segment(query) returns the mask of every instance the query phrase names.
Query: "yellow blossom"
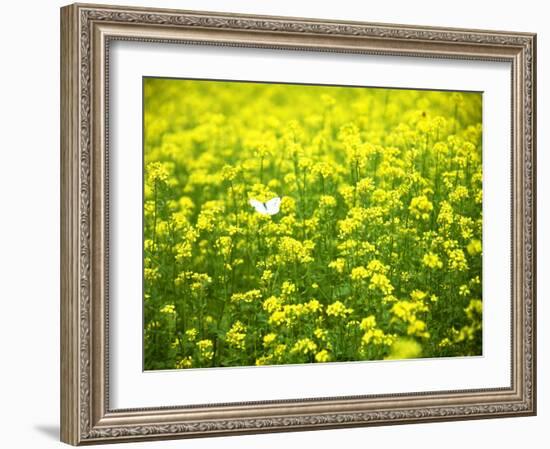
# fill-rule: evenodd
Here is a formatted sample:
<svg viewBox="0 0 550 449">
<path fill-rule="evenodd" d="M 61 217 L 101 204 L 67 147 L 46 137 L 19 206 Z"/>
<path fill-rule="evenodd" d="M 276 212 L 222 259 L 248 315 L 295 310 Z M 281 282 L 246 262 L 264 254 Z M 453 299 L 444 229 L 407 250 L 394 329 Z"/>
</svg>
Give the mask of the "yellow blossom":
<svg viewBox="0 0 550 449">
<path fill-rule="evenodd" d="M 430 213 L 433 209 L 433 206 L 426 196 L 422 195 L 412 199 L 410 204 L 409 209 L 415 218 L 425 220 L 429 219 Z"/>
<path fill-rule="evenodd" d="M 277 334 L 273 333 L 268 333 L 270 334 L 266 334 L 263 338 L 263 343 L 264 347 L 268 347 L 269 346 L 274 342 L 277 337 Z"/>
<path fill-rule="evenodd" d="M 443 264 L 438 255 L 431 252 L 429 252 L 423 256 L 422 263 L 426 266 L 433 269 L 442 268 Z"/>
<path fill-rule="evenodd" d="M 170 314 L 174 314 L 175 312 L 175 306 L 171 304 L 167 305 L 166 305 L 159 310 L 163 313 Z"/>
<path fill-rule="evenodd" d="M 333 269 L 338 273 L 343 273 L 345 266 L 345 260 L 341 258 L 339 258 L 335 260 L 330 262 L 328 266 Z"/>
<path fill-rule="evenodd" d="M 212 340 L 208 339 L 204 339 L 197 342 L 197 346 L 199 350 L 201 357 L 207 360 L 211 360 L 212 359 L 214 354 L 213 351 L 213 344 Z"/>
<path fill-rule="evenodd" d="M 315 361 L 319 363 L 322 363 L 329 362 L 331 359 L 329 352 L 325 349 L 324 349 L 320 351 L 315 355 Z"/>
<path fill-rule="evenodd" d="M 242 302 L 247 303 L 251 303 L 255 301 L 260 300 L 262 295 L 261 294 L 260 290 L 256 289 L 247 292 L 241 293 L 234 293 L 231 297 L 231 301 L 235 303 L 239 303 Z"/>
<path fill-rule="evenodd" d="M 335 302 L 327 306 L 326 312 L 328 316 L 340 317 L 344 317 L 352 313 L 354 309 L 348 308 L 343 304 L 343 303 L 339 301 L 335 301 Z"/>
<path fill-rule="evenodd" d="M 185 333 L 186 338 L 190 341 L 195 341 L 196 338 L 198 334 L 198 330 L 196 328 L 193 328 L 186 330 Z"/>
<path fill-rule="evenodd" d="M 291 350 L 291 353 L 298 353 L 305 354 L 305 355 L 313 352 L 317 349 L 317 345 L 311 339 L 307 338 L 303 338 L 303 339 L 298 340 L 294 345 Z"/>
<path fill-rule="evenodd" d="M 380 292 L 384 295 L 389 295 L 393 292 L 394 288 L 391 284 L 388 278 L 383 274 L 378 273 L 374 273 L 371 278 L 369 286 L 369 290 L 375 290 Z"/>
</svg>

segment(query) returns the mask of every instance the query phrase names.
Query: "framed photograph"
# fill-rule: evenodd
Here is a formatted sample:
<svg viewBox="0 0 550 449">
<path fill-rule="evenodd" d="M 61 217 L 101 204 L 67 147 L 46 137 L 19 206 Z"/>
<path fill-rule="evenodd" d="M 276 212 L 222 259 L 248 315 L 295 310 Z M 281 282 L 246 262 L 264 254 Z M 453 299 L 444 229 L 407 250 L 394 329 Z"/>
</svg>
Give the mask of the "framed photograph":
<svg viewBox="0 0 550 449">
<path fill-rule="evenodd" d="M 74 445 L 99 443 L 531 415 L 536 413 L 535 279 L 536 243 L 535 129 L 536 35 L 528 33 L 458 29 L 76 4 L 61 9 L 61 260 L 61 440 Z"/>
</svg>

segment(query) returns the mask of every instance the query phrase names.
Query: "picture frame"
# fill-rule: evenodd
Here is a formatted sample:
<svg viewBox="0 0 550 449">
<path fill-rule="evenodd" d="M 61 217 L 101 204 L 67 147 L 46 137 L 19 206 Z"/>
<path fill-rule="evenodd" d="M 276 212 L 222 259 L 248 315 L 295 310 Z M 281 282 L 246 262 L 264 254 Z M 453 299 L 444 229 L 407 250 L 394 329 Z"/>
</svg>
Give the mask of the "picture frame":
<svg viewBox="0 0 550 449">
<path fill-rule="evenodd" d="M 527 33 L 333 21 L 327 20 L 79 4 L 61 7 L 61 440 L 72 445 L 321 429 L 535 415 L 536 411 L 536 35 Z M 410 391 L 346 396 L 326 395 L 285 399 L 222 401 L 205 404 L 161 404 L 153 407 L 113 408 L 110 401 L 114 398 L 110 337 L 112 326 L 110 287 L 118 280 L 109 267 L 113 211 L 110 207 L 110 184 L 116 174 L 110 166 L 110 97 L 113 93 L 109 88 L 111 45 L 118 41 L 155 43 L 161 45 L 187 44 L 239 49 L 253 48 L 274 52 L 280 51 L 309 52 L 321 55 L 339 54 L 391 56 L 431 60 L 503 62 L 510 65 L 511 118 L 506 138 L 510 143 L 510 264 L 510 302 L 499 306 L 510 316 L 510 383 L 507 387 Z"/>
</svg>

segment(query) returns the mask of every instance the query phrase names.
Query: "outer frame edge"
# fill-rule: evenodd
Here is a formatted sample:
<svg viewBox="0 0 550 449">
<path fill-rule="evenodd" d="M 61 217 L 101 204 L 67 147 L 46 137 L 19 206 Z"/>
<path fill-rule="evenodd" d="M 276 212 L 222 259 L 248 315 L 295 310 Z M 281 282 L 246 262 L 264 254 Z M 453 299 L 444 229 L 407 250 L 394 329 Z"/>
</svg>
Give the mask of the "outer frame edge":
<svg viewBox="0 0 550 449">
<path fill-rule="evenodd" d="M 100 428 L 93 426 L 89 429 L 81 429 L 82 399 L 81 383 L 86 381 L 91 384 L 92 380 L 82 370 L 79 360 L 82 352 L 80 327 L 81 323 L 80 282 L 79 273 L 81 226 L 79 220 L 81 197 L 79 176 L 81 163 L 79 143 L 81 131 L 79 117 L 81 103 L 79 82 L 80 70 L 79 50 L 81 43 L 79 27 L 80 12 L 84 9 L 118 12 L 149 12 L 214 16 L 230 18 L 278 20 L 282 22 L 302 21 L 315 23 L 381 26 L 440 31 L 485 33 L 489 36 L 498 34 L 520 38 L 531 42 L 533 61 L 531 76 L 532 85 L 527 88 L 532 99 L 532 116 L 527 118 L 522 105 L 515 104 L 522 110 L 524 120 L 529 120 L 532 125 L 532 184 L 523 186 L 532 189 L 532 198 L 536 203 L 536 110 L 536 34 L 522 33 L 399 25 L 336 21 L 208 12 L 202 12 L 123 7 L 104 5 L 83 5 L 75 4 L 61 9 L 61 50 L 62 54 L 61 79 L 61 202 L 61 302 L 61 371 L 61 440 L 74 445 L 80 444 L 204 437 L 208 436 L 313 430 L 317 429 L 402 424 L 413 422 L 428 422 L 447 421 L 451 417 L 417 417 L 409 421 L 397 418 L 386 421 L 370 422 L 317 424 L 246 428 L 221 431 L 207 430 L 196 432 L 169 434 L 118 434 L 102 435 Z M 509 414 L 495 412 L 458 416 L 452 420 L 495 418 L 514 416 L 532 416 L 536 414 L 536 262 L 536 204 L 531 209 L 532 228 L 533 260 L 529 267 L 532 275 L 532 337 L 533 359 L 527 362 L 532 368 L 532 399 L 521 396 L 525 408 Z M 525 156 L 523 147 L 521 158 Z M 160 423 L 151 427 L 161 427 Z"/>
<path fill-rule="evenodd" d="M 76 446 L 80 441 L 78 420 L 79 388 L 79 354 L 78 317 L 79 305 L 77 268 L 78 260 L 78 138 L 79 131 L 78 114 L 78 29 L 77 8 L 73 5 L 60 8 L 60 71 L 61 75 L 60 84 L 60 146 L 61 171 L 60 176 L 61 220 L 60 239 L 61 245 L 60 270 L 61 296 L 60 319 L 61 326 L 60 345 L 61 378 L 60 383 L 61 404 L 60 409 L 60 441 Z"/>
</svg>

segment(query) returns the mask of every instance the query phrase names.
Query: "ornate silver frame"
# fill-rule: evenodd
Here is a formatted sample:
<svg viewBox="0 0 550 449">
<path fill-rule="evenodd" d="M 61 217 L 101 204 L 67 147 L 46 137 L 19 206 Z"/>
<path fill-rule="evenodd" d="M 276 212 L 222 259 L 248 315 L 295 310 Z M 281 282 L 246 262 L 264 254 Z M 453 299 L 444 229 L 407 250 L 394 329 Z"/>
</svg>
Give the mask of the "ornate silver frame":
<svg viewBox="0 0 550 449">
<path fill-rule="evenodd" d="M 74 445 L 97 443 L 333 428 L 528 415 L 536 414 L 536 326 L 535 306 L 536 284 L 536 213 L 535 130 L 536 35 L 526 33 L 456 29 L 227 14 L 76 4 L 61 8 L 61 384 L 61 440 Z M 336 398 L 227 404 L 210 406 L 124 410 L 110 410 L 108 389 L 108 279 L 106 275 L 108 259 L 107 215 L 108 211 L 107 84 L 109 42 L 116 40 L 199 43 L 226 46 L 412 56 L 507 61 L 512 65 L 512 112 L 511 127 L 512 159 L 512 375 L 510 388 Z"/>
</svg>

